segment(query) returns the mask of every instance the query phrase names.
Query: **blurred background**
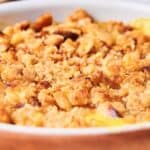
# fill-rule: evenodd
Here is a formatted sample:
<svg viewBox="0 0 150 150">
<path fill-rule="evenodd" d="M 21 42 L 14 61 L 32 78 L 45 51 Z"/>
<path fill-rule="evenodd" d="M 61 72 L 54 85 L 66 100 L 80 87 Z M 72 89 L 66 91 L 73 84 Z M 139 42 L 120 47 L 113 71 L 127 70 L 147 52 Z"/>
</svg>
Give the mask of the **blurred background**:
<svg viewBox="0 0 150 150">
<path fill-rule="evenodd" d="M 131 1 L 143 3 L 149 3 L 150 5 L 150 0 L 106 0 L 106 2 L 113 1 Z M 18 0 L 0 0 L 0 3 L 8 2 L 15 1 L 20 1 Z M 62 0 L 61 0 L 62 2 L 64 1 Z M 23 0 L 26 1 L 28 0 Z M 42 0 L 45 1 L 47 0 Z M 37 1 L 39 0 L 35 0 Z M 55 0 L 57 1 L 59 0 Z M 96 0 L 98 1 L 100 0 Z M 70 0 L 70 1 L 71 1 L 72 0 Z"/>
</svg>

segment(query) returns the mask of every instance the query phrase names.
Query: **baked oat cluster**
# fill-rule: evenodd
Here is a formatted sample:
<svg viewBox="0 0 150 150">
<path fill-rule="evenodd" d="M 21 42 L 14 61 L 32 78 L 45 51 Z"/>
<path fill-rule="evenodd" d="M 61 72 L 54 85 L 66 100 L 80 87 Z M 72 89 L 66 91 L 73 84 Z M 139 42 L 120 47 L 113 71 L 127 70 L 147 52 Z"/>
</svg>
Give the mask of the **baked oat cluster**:
<svg viewBox="0 0 150 150">
<path fill-rule="evenodd" d="M 135 27 L 120 22 L 114 21 L 98 22 L 85 11 L 80 9 L 74 12 L 63 22 L 56 22 L 51 14 L 46 13 L 33 22 L 24 21 L 4 28 L 0 33 L 0 122 L 19 125 L 51 127 L 62 127 L 66 128 L 71 127 L 81 127 L 104 126 L 142 122 L 146 121 L 150 121 L 150 37 Z"/>
</svg>

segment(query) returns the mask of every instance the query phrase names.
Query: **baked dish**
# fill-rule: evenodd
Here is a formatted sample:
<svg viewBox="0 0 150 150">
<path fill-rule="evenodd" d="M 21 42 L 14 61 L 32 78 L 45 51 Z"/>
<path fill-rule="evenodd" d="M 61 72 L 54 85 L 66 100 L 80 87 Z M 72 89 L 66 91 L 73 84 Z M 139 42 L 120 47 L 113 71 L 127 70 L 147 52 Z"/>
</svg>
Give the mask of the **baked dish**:
<svg viewBox="0 0 150 150">
<path fill-rule="evenodd" d="M 45 13 L 33 22 L 25 21 L 5 27 L 0 33 L 0 122 L 12 124 L 16 125 L 50 127 L 55 128 L 59 127 L 66 128 L 89 127 L 103 127 L 118 126 L 141 122 L 150 121 L 150 19 L 137 19 L 127 24 L 117 21 L 97 21 L 84 10 L 80 9 L 74 12 L 62 22 L 55 21 L 51 14 Z"/>
</svg>

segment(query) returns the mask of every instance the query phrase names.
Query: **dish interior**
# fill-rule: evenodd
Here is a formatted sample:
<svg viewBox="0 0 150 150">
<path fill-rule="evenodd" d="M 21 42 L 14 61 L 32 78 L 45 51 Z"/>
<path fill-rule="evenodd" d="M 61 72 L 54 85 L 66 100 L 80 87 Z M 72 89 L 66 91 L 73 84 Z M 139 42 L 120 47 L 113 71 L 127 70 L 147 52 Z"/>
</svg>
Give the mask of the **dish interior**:
<svg viewBox="0 0 150 150">
<path fill-rule="evenodd" d="M 58 127 L 98 127 L 115 126 L 145 121 L 149 121 L 149 103 L 150 97 L 149 93 L 150 87 L 149 81 L 150 75 L 149 52 L 150 38 L 147 29 L 142 27 L 149 25 L 148 19 L 135 20 L 132 24 L 119 22 L 119 20 L 127 21 L 137 18 L 148 16 L 148 9 L 143 9 L 142 6 L 132 10 L 132 6 L 119 4 L 105 5 L 101 6 L 101 11 L 99 11 L 99 6 L 93 5 L 95 9 L 91 9 L 90 4 L 85 5 L 81 4 L 80 6 L 87 9 L 88 13 L 81 9 L 76 11 L 61 24 L 54 20 L 61 20 L 75 8 L 78 8 L 76 3 L 74 7 L 69 5 L 60 8 L 56 3 L 52 6 L 39 3 L 35 8 L 30 7 L 25 7 L 19 10 L 19 3 L 17 4 L 18 9 L 14 9 L 13 4 L 3 6 L 10 7 L 11 16 L 1 8 L 1 18 L 4 19 L 2 25 L 10 24 L 10 26 L 3 29 L 1 37 L 1 92 L 1 122 L 31 126 Z M 32 23 L 28 22 L 24 22 L 13 25 L 12 24 L 22 20 L 32 20 L 40 14 L 49 11 L 54 15 L 45 14 Z M 124 15 L 127 7 L 130 11 L 130 15 Z M 110 19 L 114 21 L 101 21 Z M 25 6 L 30 5 L 23 2 Z M 100 19 L 100 23 L 96 21 Z"/>
</svg>

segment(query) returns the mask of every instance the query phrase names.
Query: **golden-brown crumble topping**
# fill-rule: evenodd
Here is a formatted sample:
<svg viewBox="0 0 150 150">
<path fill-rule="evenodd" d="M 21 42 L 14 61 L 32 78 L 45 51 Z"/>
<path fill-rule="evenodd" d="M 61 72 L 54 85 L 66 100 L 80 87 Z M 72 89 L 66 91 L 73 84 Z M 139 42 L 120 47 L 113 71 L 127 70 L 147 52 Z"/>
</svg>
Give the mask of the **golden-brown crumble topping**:
<svg viewBox="0 0 150 150">
<path fill-rule="evenodd" d="M 55 21 L 51 14 L 46 13 L 40 17 L 33 23 L 26 21 L 10 26 L 4 28 L 0 33 L 0 122 L 23 125 L 51 127 L 83 127 L 120 125 L 128 123 L 133 123 L 146 121 L 150 121 L 150 36 L 138 28 L 121 22 L 113 21 L 98 22 L 85 11 L 81 9 L 76 11 L 63 22 L 59 23 Z"/>
</svg>

